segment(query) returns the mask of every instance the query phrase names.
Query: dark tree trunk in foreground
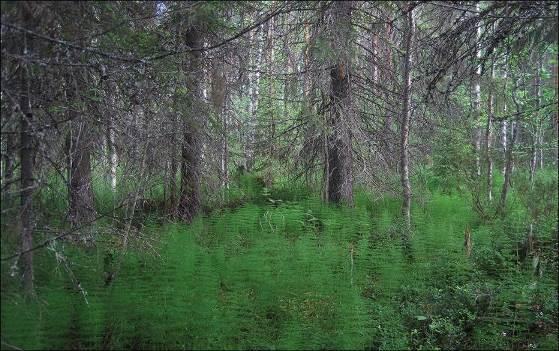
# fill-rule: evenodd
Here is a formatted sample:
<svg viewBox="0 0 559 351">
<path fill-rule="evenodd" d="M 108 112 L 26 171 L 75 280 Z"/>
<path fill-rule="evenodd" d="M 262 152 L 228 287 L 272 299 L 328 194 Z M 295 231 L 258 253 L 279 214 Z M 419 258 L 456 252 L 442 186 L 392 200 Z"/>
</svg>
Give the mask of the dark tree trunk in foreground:
<svg viewBox="0 0 559 351">
<path fill-rule="evenodd" d="M 181 156 L 181 186 L 179 204 L 179 216 L 187 222 L 191 222 L 194 216 L 198 213 L 200 205 L 200 189 L 201 155 L 202 147 L 201 135 L 202 119 L 201 114 L 203 113 L 200 103 L 200 81 L 198 76 L 200 68 L 200 51 L 194 51 L 190 53 L 190 59 L 186 71 L 188 75 L 187 79 L 188 91 L 192 93 L 187 97 L 188 101 L 188 114 L 185 118 Z M 199 48 L 201 43 L 199 31 L 193 26 L 186 32 L 185 39 L 186 45 L 191 48 Z"/>
<path fill-rule="evenodd" d="M 351 2 L 334 2 L 333 7 L 333 20 L 336 32 L 334 40 L 340 51 L 338 56 L 338 60 L 330 72 L 331 78 L 331 110 L 330 123 L 331 133 L 328 137 L 327 180 L 328 200 L 335 203 L 344 203 L 352 206 L 353 200 L 352 185 L 353 181 L 352 166 L 352 148 L 350 128 L 351 120 L 350 77 L 350 71 L 349 48 L 347 44 L 350 39 Z"/>
<path fill-rule="evenodd" d="M 20 118 L 21 144 L 20 151 L 21 173 L 21 216 L 20 214 L 22 228 L 21 247 L 22 253 L 21 262 L 23 274 L 23 284 L 24 290 L 27 295 L 34 295 L 34 288 L 33 253 L 30 251 L 33 245 L 34 214 L 33 209 L 33 194 L 35 189 L 34 174 L 34 156 L 35 152 L 33 126 L 33 112 L 31 106 L 30 95 L 31 85 L 29 81 L 30 78 L 28 65 L 24 65 L 21 70 L 20 103 L 19 101 L 20 113 Z M 32 39 L 24 33 L 23 48 L 23 55 L 27 55 L 32 49 Z M 31 16 L 28 11 L 24 10 L 24 23 L 29 23 Z"/>
<path fill-rule="evenodd" d="M 413 9 L 409 9 L 407 13 L 406 23 L 404 67 L 403 78 L 404 83 L 403 86 L 404 90 L 402 96 L 403 101 L 402 112 L 402 121 L 400 147 L 401 182 L 403 193 L 402 213 L 404 216 L 409 227 L 410 219 L 411 197 L 411 187 L 409 177 L 409 134 L 411 114 L 411 67 L 412 43 L 414 26 Z"/>
</svg>

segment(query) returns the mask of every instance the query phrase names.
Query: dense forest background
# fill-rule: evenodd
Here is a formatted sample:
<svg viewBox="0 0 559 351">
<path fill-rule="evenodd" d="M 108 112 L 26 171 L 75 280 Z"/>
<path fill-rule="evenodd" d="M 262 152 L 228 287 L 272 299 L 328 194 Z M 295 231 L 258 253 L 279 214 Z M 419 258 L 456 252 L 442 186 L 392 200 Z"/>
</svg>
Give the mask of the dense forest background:
<svg viewBox="0 0 559 351">
<path fill-rule="evenodd" d="M 552 1 L 430 1 L 426 2 L 296 1 L 222 2 L 188 1 L 57 2 L 1 1 L 1 349 L 54 348 L 77 349 L 238 349 L 242 348 L 289 349 L 406 349 L 410 348 L 557 349 L 558 317 L 558 8 Z"/>
</svg>

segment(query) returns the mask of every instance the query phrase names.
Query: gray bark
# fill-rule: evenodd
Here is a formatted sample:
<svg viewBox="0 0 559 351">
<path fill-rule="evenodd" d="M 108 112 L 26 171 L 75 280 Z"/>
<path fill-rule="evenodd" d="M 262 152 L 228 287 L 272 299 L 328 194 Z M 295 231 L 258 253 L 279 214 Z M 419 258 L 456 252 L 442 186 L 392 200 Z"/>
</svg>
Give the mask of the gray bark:
<svg viewBox="0 0 559 351">
<path fill-rule="evenodd" d="M 406 220 L 408 227 L 410 223 L 411 195 L 411 186 L 409 178 L 409 135 L 411 115 L 411 73 L 413 36 L 414 32 L 414 16 L 413 9 L 408 9 L 406 17 L 405 48 L 403 79 L 403 92 L 402 97 L 403 103 L 402 108 L 401 129 L 400 152 L 401 181 L 403 198 L 402 209 L 402 213 Z"/>
<path fill-rule="evenodd" d="M 189 115 L 184 117 L 185 121 L 183 128 L 183 137 L 181 153 L 181 184 L 180 197 L 178 207 L 179 216 L 187 222 L 191 222 L 195 215 L 199 212 L 200 204 L 200 185 L 202 144 L 201 135 L 201 130 L 204 120 L 202 116 L 203 112 L 200 105 L 201 93 L 201 86 L 196 74 L 200 74 L 200 51 L 191 51 L 188 66 L 185 71 L 187 72 L 187 85 L 188 91 L 192 92 L 188 98 L 188 110 Z M 185 34 L 185 42 L 188 47 L 195 48 L 200 47 L 201 40 L 199 31 L 195 24 L 189 28 Z"/>
<path fill-rule="evenodd" d="M 248 173 L 251 170 L 254 162 L 254 158 L 256 139 L 257 117 L 257 113 L 259 102 L 259 98 L 260 92 L 259 88 L 260 84 L 260 72 L 263 53 L 262 35 L 259 30 L 256 32 L 251 32 L 250 39 L 251 42 L 256 41 L 256 54 L 250 54 L 252 63 L 249 69 L 257 71 L 248 73 L 249 114 L 247 136 L 247 140 L 245 150 L 245 168 Z"/>
<path fill-rule="evenodd" d="M 474 141 L 476 173 L 477 177 L 481 176 L 481 163 L 480 159 L 481 141 L 481 130 L 477 124 L 478 124 L 481 113 L 481 89 L 480 85 L 481 75 L 481 65 L 478 65 L 475 84 L 474 88 L 475 98 L 475 104 L 476 118 L 474 130 Z M 481 36 L 481 25 L 477 29 L 477 37 L 478 43 Z M 482 54 L 481 49 L 478 48 L 476 54 L 477 58 L 481 59 Z M 480 3 L 476 3 L 476 11 L 480 11 L 479 4 Z"/>
<path fill-rule="evenodd" d="M 20 86 L 20 99 L 19 103 L 20 113 L 20 134 L 21 191 L 20 195 L 21 203 L 21 212 L 20 216 L 22 228 L 21 239 L 21 249 L 23 253 L 21 258 L 21 262 L 23 274 L 23 285 L 24 291 L 28 296 L 34 294 L 34 284 L 33 253 L 31 249 L 33 245 L 33 233 L 35 222 L 33 207 L 33 196 L 35 188 L 34 173 L 34 158 L 35 152 L 33 126 L 33 122 L 34 118 L 30 98 L 31 90 L 30 77 L 27 65 L 25 63 L 21 69 Z M 32 39 L 24 33 L 23 48 L 23 55 L 27 56 L 32 49 Z M 24 23 L 32 19 L 30 13 L 24 10 Z"/>
<path fill-rule="evenodd" d="M 517 126 L 519 121 L 518 120 L 520 113 L 520 107 L 516 99 L 516 93 L 517 92 L 513 91 L 512 97 L 515 104 L 516 108 L 517 115 L 515 120 L 511 124 L 511 135 L 510 142 L 507 149 L 505 162 L 505 166 L 504 181 L 502 187 L 500 200 L 496 211 L 498 215 L 504 215 L 505 211 L 506 201 L 507 198 L 512 176 L 514 163 L 513 154 L 513 150 L 518 137 L 518 130 Z M 515 81 L 515 86 L 514 90 L 518 89 L 518 83 L 519 82 Z"/>
<path fill-rule="evenodd" d="M 485 152 L 487 168 L 487 178 L 488 198 L 491 202 L 493 198 L 492 194 L 493 180 L 493 160 L 491 155 L 492 141 L 493 135 L 494 101 L 494 97 L 493 90 L 492 86 L 494 77 L 494 66 L 492 63 L 491 70 L 491 78 L 492 80 L 490 84 L 488 96 L 488 115 L 486 127 L 485 138 L 486 145 L 485 146 Z"/>
<path fill-rule="evenodd" d="M 331 131 L 327 139 L 327 190 L 328 200 L 335 203 L 353 204 L 352 142 L 350 129 L 351 121 L 350 76 L 349 42 L 351 11 L 351 2 L 333 2 L 332 9 L 333 23 L 335 32 L 334 39 L 334 45 L 338 52 L 337 61 L 331 70 L 331 92 L 330 96 L 331 110 L 329 124 Z"/>
</svg>

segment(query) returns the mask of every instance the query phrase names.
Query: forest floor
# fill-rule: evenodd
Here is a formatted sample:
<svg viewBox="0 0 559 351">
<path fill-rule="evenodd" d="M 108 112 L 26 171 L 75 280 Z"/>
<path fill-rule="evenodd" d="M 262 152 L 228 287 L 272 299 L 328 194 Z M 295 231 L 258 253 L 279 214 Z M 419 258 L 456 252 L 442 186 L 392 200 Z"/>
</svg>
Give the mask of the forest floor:
<svg viewBox="0 0 559 351">
<path fill-rule="evenodd" d="M 222 209 L 198 218 L 190 225 L 146 220 L 143 237 L 131 236 L 127 253 L 122 256 L 122 244 L 109 234 L 102 234 L 95 249 L 83 250 L 61 242 L 36 255 L 36 280 L 38 299 L 33 303 L 25 302 L 18 293 L 5 264 L 2 269 L 2 350 L 12 345 L 25 349 L 129 349 L 406 349 L 410 348 L 557 349 L 557 265 L 543 255 L 538 257 L 543 263 L 533 269 L 534 256 L 522 257 L 520 250 L 526 227 L 521 214 L 488 223 L 480 222 L 463 195 L 434 193 L 424 203 L 413 208 L 411 233 L 403 229 L 399 217 L 400 201 L 392 198 L 376 198 L 364 192 L 356 192 L 354 208 L 324 205 L 316 195 L 283 189 L 271 189 L 234 209 Z M 543 223 L 537 227 L 541 249 L 558 242 L 552 219 L 550 229 Z M 473 246 L 470 255 L 464 247 L 464 232 L 471 232 Z M 145 238 L 153 243 L 146 249 Z"/>
</svg>

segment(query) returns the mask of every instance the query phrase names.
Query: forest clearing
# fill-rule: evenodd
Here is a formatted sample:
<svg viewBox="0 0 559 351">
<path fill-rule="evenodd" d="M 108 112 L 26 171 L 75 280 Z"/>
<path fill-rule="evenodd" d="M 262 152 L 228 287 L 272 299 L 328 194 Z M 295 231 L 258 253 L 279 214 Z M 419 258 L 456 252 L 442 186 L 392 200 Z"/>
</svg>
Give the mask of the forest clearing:
<svg viewBox="0 0 559 351">
<path fill-rule="evenodd" d="M 467 349 L 558 350 L 559 197 L 558 172 L 558 5 L 551 1 L 109 1 L 103 2 L 1 1 L 1 238 L 1 350 L 52 349 L 287 349 Z"/>
</svg>

